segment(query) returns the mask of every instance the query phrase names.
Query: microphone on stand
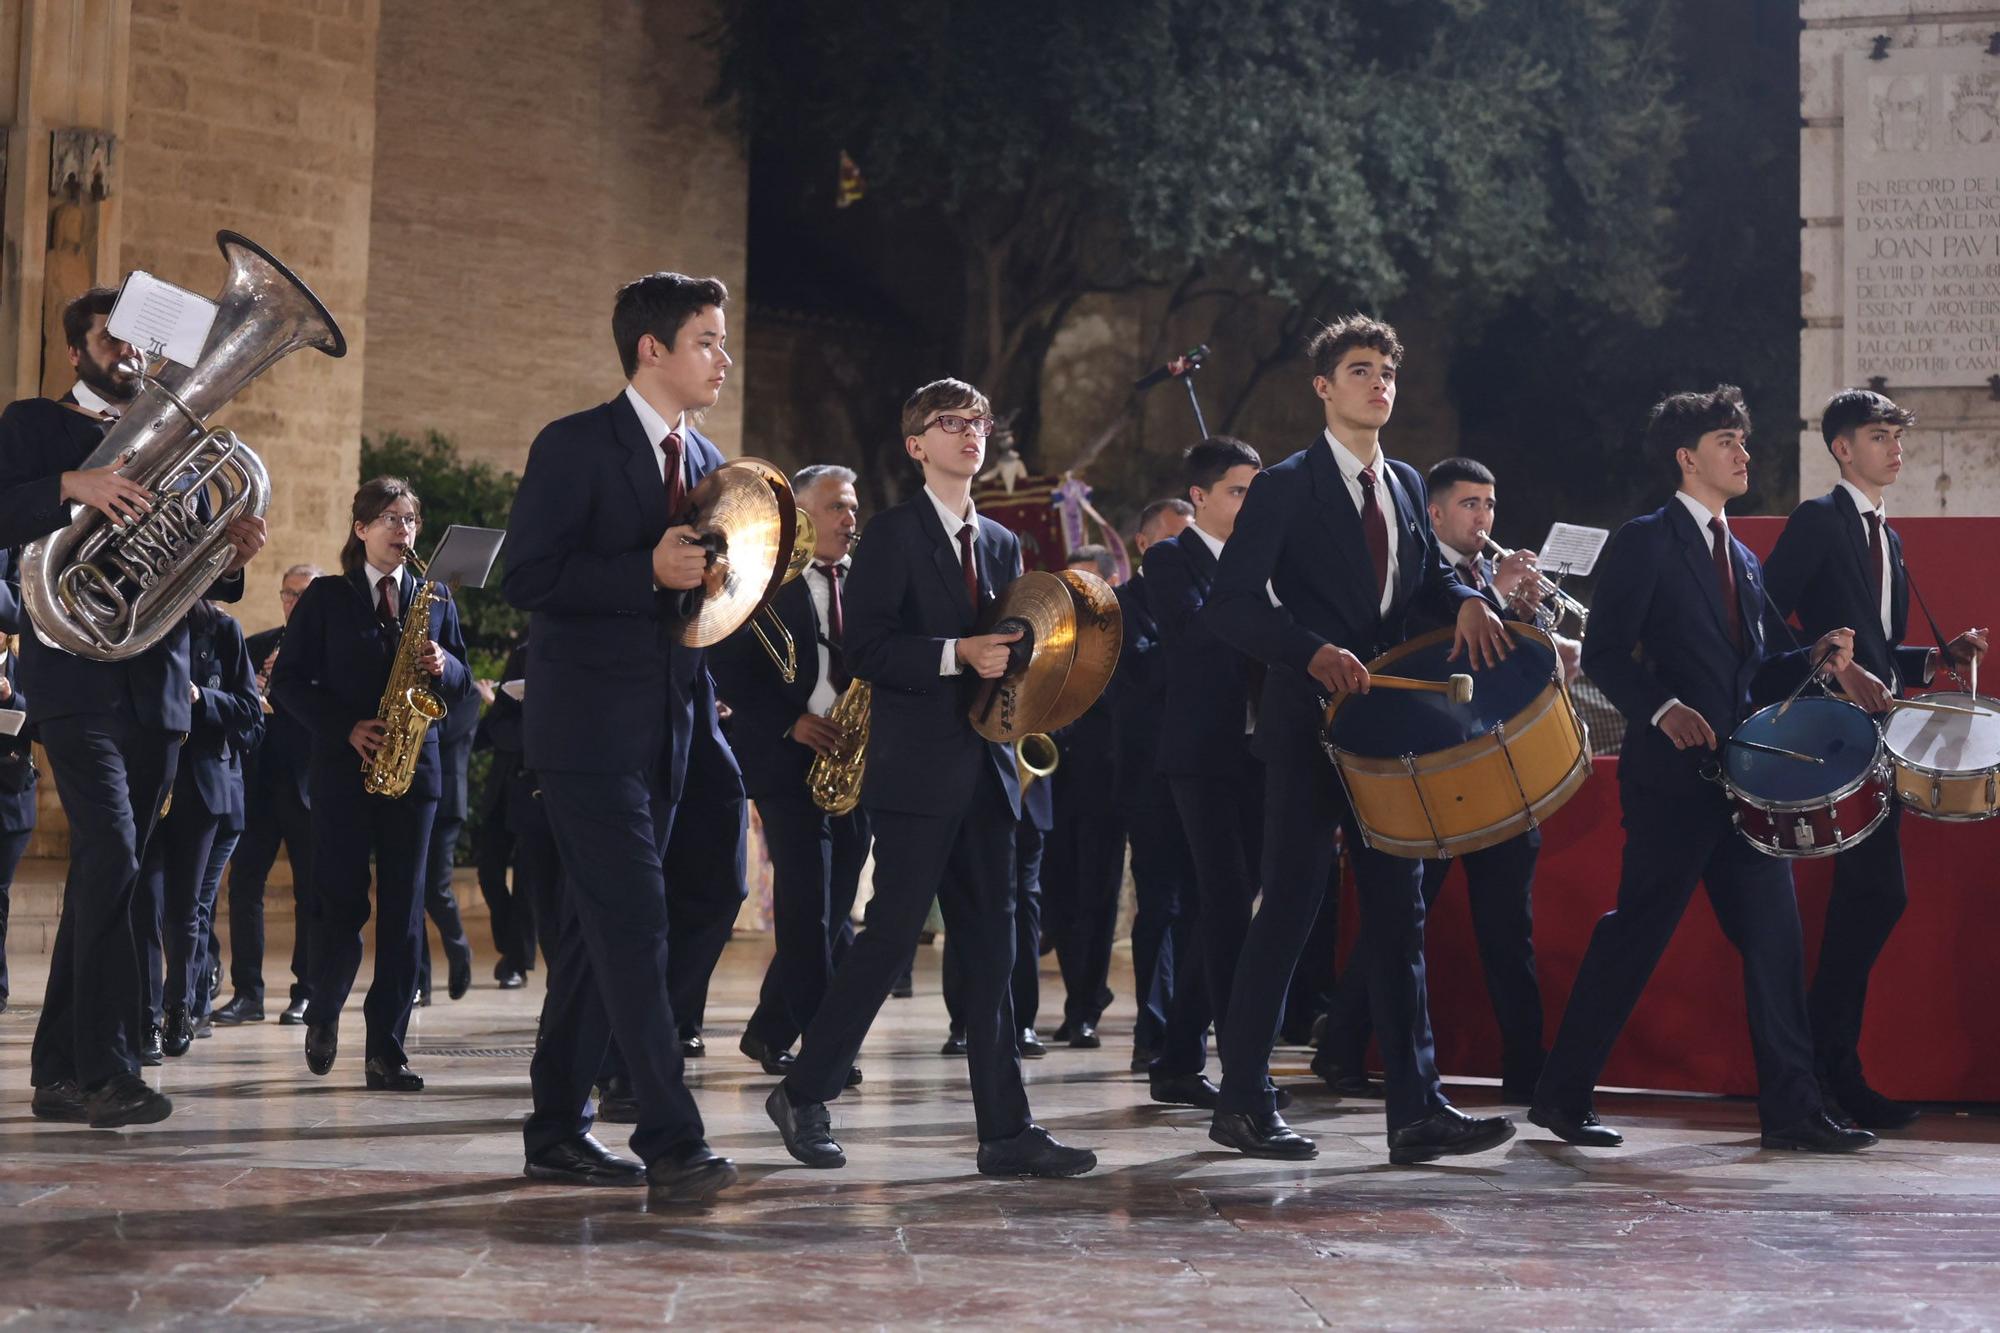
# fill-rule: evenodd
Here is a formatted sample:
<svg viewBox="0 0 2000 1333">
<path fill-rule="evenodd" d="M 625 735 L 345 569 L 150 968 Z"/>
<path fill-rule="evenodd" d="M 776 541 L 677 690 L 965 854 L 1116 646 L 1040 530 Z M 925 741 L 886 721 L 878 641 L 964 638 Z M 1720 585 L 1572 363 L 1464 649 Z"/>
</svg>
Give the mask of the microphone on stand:
<svg viewBox="0 0 2000 1333">
<path fill-rule="evenodd" d="M 1169 379 L 1182 378 L 1201 368 L 1210 349 L 1204 344 L 1178 356 L 1134 382 L 1134 392 L 1141 392 Z"/>
</svg>

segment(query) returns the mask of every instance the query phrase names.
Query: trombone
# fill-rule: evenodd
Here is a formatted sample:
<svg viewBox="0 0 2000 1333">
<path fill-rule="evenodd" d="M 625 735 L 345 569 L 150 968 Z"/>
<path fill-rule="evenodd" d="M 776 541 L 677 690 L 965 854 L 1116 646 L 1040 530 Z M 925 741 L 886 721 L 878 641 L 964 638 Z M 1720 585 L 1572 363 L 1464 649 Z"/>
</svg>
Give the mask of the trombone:
<svg viewBox="0 0 2000 1333">
<path fill-rule="evenodd" d="M 768 601 L 750 620 L 751 631 L 779 671 L 784 682 L 789 685 L 795 681 L 797 672 L 797 647 L 792 635 Z M 779 588 L 799 577 L 813 558 L 817 542 L 815 525 L 808 512 L 799 507 L 794 541 L 785 572 L 779 582 Z M 767 622 L 782 644 L 782 652 L 771 636 L 762 622 Z"/>
<path fill-rule="evenodd" d="M 1016 743 L 1016 759 L 1017 781 L 1024 795 L 1035 780 L 1049 778 L 1060 765 L 1060 753 L 1057 744 L 1047 732 L 1036 732 L 1023 735 Z"/>
<path fill-rule="evenodd" d="M 1589 611 L 1587 607 L 1561 587 L 1560 582 L 1552 579 L 1538 569 L 1535 574 L 1542 600 L 1535 613 L 1536 625 L 1552 635 L 1559 627 L 1565 614 L 1576 619 L 1579 636 L 1586 631 Z M 1484 539 L 1484 551 L 1498 561 L 1512 556 L 1515 552 L 1502 547 L 1488 535 Z"/>
</svg>

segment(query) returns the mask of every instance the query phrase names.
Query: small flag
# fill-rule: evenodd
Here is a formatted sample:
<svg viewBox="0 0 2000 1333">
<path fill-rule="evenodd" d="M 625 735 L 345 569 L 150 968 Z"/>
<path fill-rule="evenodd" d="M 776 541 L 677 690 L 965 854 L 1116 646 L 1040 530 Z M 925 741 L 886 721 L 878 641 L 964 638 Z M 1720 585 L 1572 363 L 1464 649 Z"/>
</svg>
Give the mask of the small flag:
<svg viewBox="0 0 2000 1333">
<path fill-rule="evenodd" d="M 865 194 L 866 184 L 859 167 L 843 149 L 839 155 L 838 183 L 835 203 L 837 208 L 845 208 L 861 200 Z"/>
</svg>

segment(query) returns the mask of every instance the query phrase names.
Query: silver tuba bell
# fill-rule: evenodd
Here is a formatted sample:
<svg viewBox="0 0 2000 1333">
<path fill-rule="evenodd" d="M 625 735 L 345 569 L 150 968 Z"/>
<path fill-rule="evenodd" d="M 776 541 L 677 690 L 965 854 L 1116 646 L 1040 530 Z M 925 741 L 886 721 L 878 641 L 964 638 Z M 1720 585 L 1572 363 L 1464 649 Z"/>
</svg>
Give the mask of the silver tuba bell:
<svg viewBox="0 0 2000 1333">
<path fill-rule="evenodd" d="M 224 530 L 239 516 L 262 516 L 269 501 L 269 478 L 263 462 L 229 430 L 212 428 L 205 420 L 278 360 L 303 346 L 344 357 L 346 341 L 333 317 L 307 286 L 264 249 L 234 232 L 221 231 L 216 240 L 230 267 L 206 343 L 194 369 L 166 363 L 151 371 L 141 368 L 140 391 L 80 469 L 119 465 L 121 474 L 154 493 L 153 510 L 135 523 L 119 526 L 95 510 L 76 505 L 69 525 L 26 546 L 21 560 L 22 592 L 36 634 L 48 645 L 88 658 L 110 662 L 137 656 L 158 642 L 220 575 L 232 556 Z"/>
</svg>

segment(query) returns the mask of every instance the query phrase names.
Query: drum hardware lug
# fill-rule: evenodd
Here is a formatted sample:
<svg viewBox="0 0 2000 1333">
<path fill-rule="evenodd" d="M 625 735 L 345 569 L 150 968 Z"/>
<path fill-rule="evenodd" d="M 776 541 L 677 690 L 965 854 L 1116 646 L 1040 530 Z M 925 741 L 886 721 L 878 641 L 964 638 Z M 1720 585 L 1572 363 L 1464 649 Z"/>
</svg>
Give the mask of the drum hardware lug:
<svg viewBox="0 0 2000 1333">
<path fill-rule="evenodd" d="M 1425 796 L 1418 774 L 1417 755 L 1406 753 L 1401 758 L 1430 830 L 1433 844 L 1440 857 L 1448 855 Z"/>
<path fill-rule="evenodd" d="M 1940 778 L 1933 776 L 1931 786 L 1931 806 L 1934 811 L 1942 805 L 1942 787 Z M 1989 779 L 1989 792 L 1992 786 Z"/>
<path fill-rule="evenodd" d="M 1986 782 L 1986 803 L 1989 809 L 2000 803 L 2000 790 L 1995 785 L 2000 781 L 2000 777 L 1989 772 Z"/>
<path fill-rule="evenodd" d="M 1795 846 L 1800 850 L 1808 850 L 1814 847 L 1815 841 L 1813 830 L 1809 821 L 1802 816 L 1795 821 L 1794 831 Z M 1773 846 L 1777 845 L 1774 837 Z"/>
<path fill-rule="evenodd" d="M 1533 805 L 1522 784 L 1511 753 L 1507 747 L 1504 721 L 1496 721 L 1490 734 L 1499 742 L 1498 747 L 1500 753 L 1506 761 L 1510 777 L 1514 784 L 1528 822 L 1528 830 L 1539 828 L 1539 822 L 1534 812 Z"/>
</svg>

